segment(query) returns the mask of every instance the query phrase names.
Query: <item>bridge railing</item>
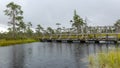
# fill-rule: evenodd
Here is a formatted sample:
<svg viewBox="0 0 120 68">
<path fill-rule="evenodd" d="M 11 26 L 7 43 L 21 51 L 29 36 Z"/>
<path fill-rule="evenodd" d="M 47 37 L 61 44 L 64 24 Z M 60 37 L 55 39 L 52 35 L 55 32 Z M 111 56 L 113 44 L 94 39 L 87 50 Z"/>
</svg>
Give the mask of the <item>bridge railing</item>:
<svg viewBox="0 0 120 68">
<path fill-rule="evenodd" d="M 119 39 L 120 37 L 120 33 L 84 33 L 82 34 L 57 34 L 45 35 L 41 38 L 44 39 L 105 39 L 109 38 L 110 39 Z"/>
</svg>

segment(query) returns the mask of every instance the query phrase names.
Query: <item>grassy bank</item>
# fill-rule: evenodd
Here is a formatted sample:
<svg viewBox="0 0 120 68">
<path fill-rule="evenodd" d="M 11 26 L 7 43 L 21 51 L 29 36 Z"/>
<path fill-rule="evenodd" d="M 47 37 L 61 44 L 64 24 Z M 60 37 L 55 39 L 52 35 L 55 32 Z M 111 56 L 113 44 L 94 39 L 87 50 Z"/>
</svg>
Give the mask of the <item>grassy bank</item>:
<svg viewBox="0 0 120 68">
<path fill-rule="evenodd" d="M 0 46 L 6 46 L 11 45 L 20 44 L 27 43 L 36 42 L 36 40 L 32 39 L 25 39 L 21 40 L 0 40 Z"/>
<path fill-rule="evenodd" d="M 90 68 L 120 68 L 120 49 L 115 49 L 117 50 L 113 50 L 107 53 L 102 53 L 96 55 L 98 56 L 90 56 L 89 58 Z"/>
</svg>

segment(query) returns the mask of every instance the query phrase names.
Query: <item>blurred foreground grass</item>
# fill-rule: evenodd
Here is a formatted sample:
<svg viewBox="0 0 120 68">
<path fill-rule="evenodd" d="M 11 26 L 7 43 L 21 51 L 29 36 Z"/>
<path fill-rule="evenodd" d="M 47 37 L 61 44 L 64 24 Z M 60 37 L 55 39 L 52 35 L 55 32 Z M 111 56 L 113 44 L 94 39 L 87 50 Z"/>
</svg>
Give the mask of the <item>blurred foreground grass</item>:
<svg viewBox="0 0 120 68">
<path fill-rule="evenodd" d="M 89 68 L 120 68 L 120 48 L 116 48 L 118 49 L 114 49 L 106 53 L 100 53 L 95 56 L 90 56 L 89 59 Z"/>
</svg>

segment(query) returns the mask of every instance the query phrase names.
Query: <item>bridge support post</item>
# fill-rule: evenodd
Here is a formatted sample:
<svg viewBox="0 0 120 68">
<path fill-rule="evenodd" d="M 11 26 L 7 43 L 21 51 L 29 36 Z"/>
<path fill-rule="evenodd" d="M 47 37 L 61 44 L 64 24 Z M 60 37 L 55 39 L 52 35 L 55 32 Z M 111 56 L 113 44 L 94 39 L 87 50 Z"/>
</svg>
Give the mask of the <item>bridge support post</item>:
<svg viewBox="0 0 120 68">
<path fill-rule="evenodd" d="M 108 44 L 108 34 L 106 34 L 106 41 Z"/>
</svg>

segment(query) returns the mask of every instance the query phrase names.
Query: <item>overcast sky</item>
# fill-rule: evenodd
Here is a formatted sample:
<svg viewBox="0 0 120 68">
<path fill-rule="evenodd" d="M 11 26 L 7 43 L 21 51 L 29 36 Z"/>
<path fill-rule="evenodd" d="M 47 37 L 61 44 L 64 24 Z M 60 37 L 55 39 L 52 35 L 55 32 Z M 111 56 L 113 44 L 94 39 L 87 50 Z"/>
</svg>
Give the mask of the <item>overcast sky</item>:
<svg viewBox="0 0 120 68">
<path fill-rule="evenodd" d="M 61 27 L 70 27 L 70 22 L 68 22 L 72 19 L 74 10 L 76 9 L 77 12 L 80 17 L 84 18 L 88 17 L 87 18 L 88 25 L 98 25 L 102 26 L 107 25 L 113 25 L 116 20 L 120 19 L 120 0 L 0 0 L 0 25 L 7 25 L 8 19 L 8 17 L 4 15 L 3 9 L 4 11 L 5 9 L 7 4 L 12 1 L 22 6 L 22 10 L 24 11 L 24 21 L 27 22 L 31 21 L 34 29 L 37 24 L 41 24 L 45 28 L 50 26 L 51 27 L 56 28 L 56 23 L 61 23 Z"/>
</svg>

